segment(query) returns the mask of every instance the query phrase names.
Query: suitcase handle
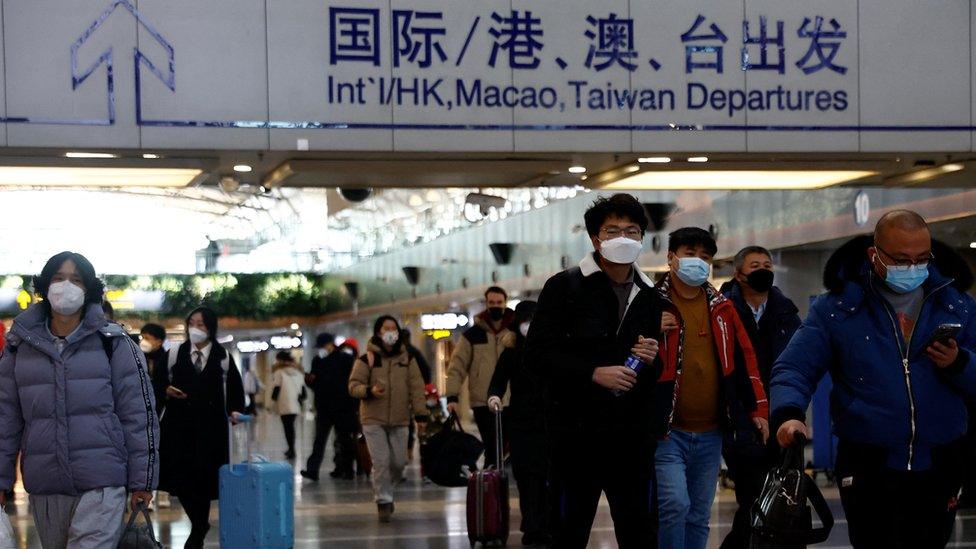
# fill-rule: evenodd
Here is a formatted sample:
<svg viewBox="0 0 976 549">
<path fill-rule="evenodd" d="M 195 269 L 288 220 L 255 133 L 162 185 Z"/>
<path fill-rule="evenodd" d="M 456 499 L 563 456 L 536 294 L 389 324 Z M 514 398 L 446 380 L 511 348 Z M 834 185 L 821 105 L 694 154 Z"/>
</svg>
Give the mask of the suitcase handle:
<svg viewBox="0 0 976 549">
<path fill-rule="evenodd" d="M 253 461 L 251 446 L 250 433 L 246 426 L 253 421 L 254 417 L 248 414 L 238 414 L 236 418 L 236 425 L 232 416 L 227 415 L 228 427 L 228 462 L 229 468 L 233 473 L 235 463 L 233 463 L 234 433 L 235 429 L 243 429 L 245 439 L 246 455 L 247 453 L 245 464 L 248 464 Z M 243 427 L 238 427 L 239 424 Z"/>
<path fill-rule="evenodd" d="M 500 471 L 504 471 L 504 468 L 502 460 L 503 454 L 503 444 L 502 421 L 502 410 L 495 411 L 496 441 L 496 468 Z"/>
</svg>

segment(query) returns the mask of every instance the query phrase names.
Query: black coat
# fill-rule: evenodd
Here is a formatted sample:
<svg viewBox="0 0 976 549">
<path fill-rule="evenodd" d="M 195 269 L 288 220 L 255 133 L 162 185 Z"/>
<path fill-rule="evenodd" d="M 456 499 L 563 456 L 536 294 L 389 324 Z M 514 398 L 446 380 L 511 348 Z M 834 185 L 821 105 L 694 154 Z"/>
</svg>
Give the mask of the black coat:
<svg viewBox="0 0 976 549">
<path fill-rule="evenodd" d="M 516 337 L 516 346 L 504 350 L 500 356 L 490 383 L 488 395 L 504 398 L 506 391 L 510 391 L 510 404 L 505 410 L 513 429 L 543 432 L 545 427 L 544 418 L 544 392 L 541 382 L 534 372 L 527 368 L 524 362 L 526 339 L 519 333 Z"/>
<path fill-rule="evenodd" d="M 658 293 L 637 273 L 634 282 L 640 289 L 620 323 L 618 301 L 610 280 L 601 269 L 585 277 L 578 267 L 556 274 L 547 281 L 538 299 L 538 305 L 529 331 L 525 359 L 527 367 L 539 377 L 546 392 L 546 417 L 549 431 L 554 436 L 576 437 L 587 433 L 639 437 L 642 443 L 653 444 L 653 402 L 656 381 L 661 372 L 660 359 L 641 370 L 636 387 L 620 397 L 591 381 L 594 369 L 601 366 L 623 365 L 640 335 L 660 339 L 662 303 Z M 593 269 L 592 258 L 583 261 Z"/>
<path fill-rule="evenodd" d="M 169 384 L 168 360 L 169 352 L 161 347 L 155 351 L 146 355 L 146 361 L 150 376 L 155 398 L 157 414 L 161 416 L 164 412 L 166 401 L 166 388 Z"/>
<path fill-rule="evenodd" d="M 351 354 L 336 350 L 322 359 L 317 356 L 313 359 L 310 373 L 313 377 L 308 385 L 314 392 L 316 408 L 319 413 L 335 414 L 340 413 L 355 413 L 359 406 L 359 400 L 350 395 L 348 387 L 350 377 L 355 359 Z"/>
<path fill-rule="evenodd" d="M 226 378 L 220 364 L 228 352 L 214 342 L 208 361 L 201 373 L 196 372 L 190 356 L 190 345 L 187 341 L 178 348 L 176 361 L 170 373 L 170 384 L 188 394 L 187 399 L 169 399 L 161 422 L 160 465 L 159 489 L 180 496 L 186 493 L 218 499 L 218 473 L 221 466 L 229 462 L 228 431 L 228 417 L 231 412 L 244 412 L 245 402 L 241 375 L 231 356 Z M 224 396 L 226 387 L 226 405 Z"/>
<path fill-rule="evenodd" d="M 794 303 L 775 287 L 770 290 L 764 313 L 757 325 L 751 308 L 745 300 L 739 283 L 733 280 L 722 286 L 722 293 L 732 301 L 742 322 L 745 327 L 756 354 L 758 366 L 764 387 L 768 394 L 770 376 L 773 364 L 786 347 L 794 334 L 801 324 L 797 308 Z"/>
</svg>

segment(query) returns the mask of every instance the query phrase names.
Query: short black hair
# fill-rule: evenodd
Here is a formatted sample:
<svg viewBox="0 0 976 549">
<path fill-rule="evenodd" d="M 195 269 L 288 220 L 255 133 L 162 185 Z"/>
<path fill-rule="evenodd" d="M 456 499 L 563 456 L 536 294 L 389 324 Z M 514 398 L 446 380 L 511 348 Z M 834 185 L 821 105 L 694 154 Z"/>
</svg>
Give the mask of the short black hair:
<svg viewBox="0 0 976 549">
<path fill-rule="evenodd" d="M 286 350 L 282 350 L 276 353 L 275 359 L 278 361 L 287 362 L 294 362 L 295 360 L 291 352 Z"/>
<path fill-rule="evenodd" d="M 700 246 L 704 247 L 706 252 L 713 257 L 717 252 L 717 245 L 711 234 L 706 230 L 696 227 L 685 227 L 673 231 L 669 236 L 668 251 L 674 253 L 682 246 L 686 246 L 693 248 Z"/>
<path fill-rule="evenodd" d="M 322 348 L 330 344 L 334 345 L 335 341 L 335 336 L 328 332 L 323 332 L 317 335 L 316 342 L 316 348 Z"/>
<path fill-rule="evenodd" d="M 649 223 L 646 212 L 642 204 L 632 195 L 624 193 L 620 193 L 607 197 L 598 197 L 584 214 L 584 220 L 587 232 L 592 237 L 597 236 L 603 224 L 609 216 L 629 219 L 639 225 L 642 233 L 646 231 Z"/>
<path fill-rule="evenodd" d="M 166 338 L 166 329 L 162 326 L 158 324 L 152 323 L 146 323 L 141 329 L 139 333 L 145 335 L 149 335 L 163 342 Z"/>
<path fill-rule="evenodd" d="M 209 334 L 209 341 L 216 342 L 217 338 L 218 324 L 218 318 L 216 313 L 208 307 L 201 306 L 195 309 L 188 314 L 186 318 L 187 331 L 191 317 L 198 313 L 202 315 L 203 322 Z"/>
<path fill-rule="evenodd" d="M 97 276 L 94 268 L 90 261 L 81 254 L 69 251 L 65 251 L 57 254 L 49 259 L 39 275 L 33 278 L 33 285 L 35 292 L 43 298 L 44 306 L 50 316 L 50 306 L 47 296 L 53 277 L 65 262 L 69 260 L 73 262 L 85 288 L 85 305 L 102 304 L 105 287 L 103 282 Z"/>
<path fill-rule="evenodd" d="M 768 249 L 757 245 L 743 247 L 735 256 L 733 262 L 733 267 L 736 271 L 740 270 L 744 263 L 747 256 L 751 254 L 761 254 L 771 259 L 772 259 L 772 256 Z"/>
<path fill-rule="evenodd" d="M 484 297 L 487 298 L 488 294 L 493 293 L 499 293 L 503 295 L 507 300 L 508 296 L 506 291 L 502 288 L 498 286 L 491 286 L 484 292 Z"/>
</svg>

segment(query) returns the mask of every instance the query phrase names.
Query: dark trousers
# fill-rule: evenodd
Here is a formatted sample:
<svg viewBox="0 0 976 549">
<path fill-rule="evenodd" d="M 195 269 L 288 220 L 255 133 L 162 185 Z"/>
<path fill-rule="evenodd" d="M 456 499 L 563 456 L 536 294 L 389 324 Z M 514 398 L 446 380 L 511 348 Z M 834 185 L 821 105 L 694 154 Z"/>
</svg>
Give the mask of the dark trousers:
<svg viewBox="0 0 976 549">
<path fill-rule="evenodd" d="M 295 423 L 297 415 L 295 414 L 288 414 L 284 415 L 281 415 L 281 419 L 288 448 L 288 453 L 294 453 L 295 441 Z"/>
<path fill-rule="evenodd" d="M 497 436 L 495 428 L 496 422 L 495 414 L 486 406 L 472 408 L 474 418 L 484 447 L 485 455 L 484 467 L 486 468 L 493 465 L 497 466 L 496 445 Z M 505 415 L 503 412 L 503 436 L 507 426 L 505 419 Z M 504 441 L 503 443 L 503 452 L 504 450 Z"/>
<path fill-rule="evenodd" d="M 587 547 L 592 526 L 602 493 L 606 495 L 609 505 L 618 547 L 622 549 L 653 549 L 658 547 L 658 522 L 654 465 L 655 445 L 653 440 L 638 441 L 635 433 L 587 437 L 580 433 L 572 434 L 567 433 L 554 437 L 551 447 L 553 503 L 556 507 L 556 523 L 553 527 L 553 547 L 557 549 L 583 549 Z"/>
<path fill-rule="evenodd" d="M 751 508 L 761 493 L 767 474 L 773 465 L 772 461 L 768 456 L 748 455 L 732 452 L 723 452 L 728 469 L 729 476 L 735 485 L 735 495 L 738 507 L 733 519 L 732 528 L 723 541 L 720 549 L 748 549 L 751 535 Z"/>
<path fill-rule="evenodd" d="M 885 467 L 887 454 L 886 449 L 840 441 L 834 473 L 839 483 L 842 503 L 848 523 L 850 541 L 854 548 L 917 549 L 944 548 L 951 536 L 956 513 L 957 498 L 961 485 L 964 466 L 960 442 L 951 444 L 933 451 L 934 468 L 924 471 L 906 471 L 892 470 Z"/>
<path fill-rule="evenodd" d="M 549 467 L 544 429 L 531 430 L 518 428 L 518 421 L 512 421 L 512 432 L 510 437 L 512 470 L 518 487 L 521 516 L 521 531 L 528 535 L 548 534 L 550 530 L 550 496 L 548 487 Z"/>
<path fill-rule="evenodd" d="M 318 475 L 321 464 L 324 459 L 326 445 L 331 431 L 335 428 L 335 464 L 337 472 L 346 473 L 352 473 L 355 456 L 355 441 L 356 421 L 354 413 L 321 411 L 316 414 L 316 431 L 312 451 L 307 462 L 306 470 L 314 475 Z"/>
<path fill-rule="evenodd" d="M 209 520 L 211 500 L 206 497 L 192 496 L 188 495 L 179 497 L 179 501 L 188 517 L 191 523 L 191 532 L 187 544 L 187 548 L 203 547 L 203 541 L 210 527 Z"/>
</svg>

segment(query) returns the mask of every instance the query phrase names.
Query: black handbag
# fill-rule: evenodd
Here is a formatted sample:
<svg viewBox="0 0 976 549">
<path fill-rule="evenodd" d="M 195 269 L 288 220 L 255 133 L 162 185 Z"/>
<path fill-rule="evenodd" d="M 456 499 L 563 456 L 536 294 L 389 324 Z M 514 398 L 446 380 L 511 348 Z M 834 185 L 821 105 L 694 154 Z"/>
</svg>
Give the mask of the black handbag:
<svg viewBox="0 0 976 549">
<path fill-rule="evenodd" d="M 145 504 L 140 503 L 139 508 L 131 512 L 118 546 L 119 549 L 163 549 L 163 546 L 155 537 L 152 521 Z M 136 519 L 141 513 L 145 519 L 145 523 L 140 525 L 135 524 Z"/>
<path fill-rule="evenodd" d="M 467 486 L 469 474 L 477 470 L 477 462 L 484 450 L 482 443 L 474 436 L 464 432 L 457 415 L 452 415 L 443 429 L 428 439 L 421 446 L 421 464 L 424 475 L 437 485 L 448 487 L 456 487 Z"/>
<path fill-rule="evenodd" d="M 751 518 L 751 536 L 750 549 L 798 549 L 827 540 L 834 523 L 834 518 L 821 492 L 813 480 L 803 470 L 803 448 L 806 438 L 798 435 L 796 442 L 784 451 L 782 464 L 769 472 L 761 494 L 752 507 Z M 811 505 L 823 525 L 817 529 L 813 527 Z"/>
</svg>

